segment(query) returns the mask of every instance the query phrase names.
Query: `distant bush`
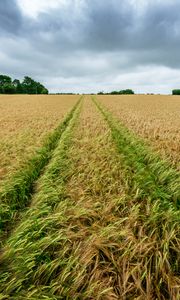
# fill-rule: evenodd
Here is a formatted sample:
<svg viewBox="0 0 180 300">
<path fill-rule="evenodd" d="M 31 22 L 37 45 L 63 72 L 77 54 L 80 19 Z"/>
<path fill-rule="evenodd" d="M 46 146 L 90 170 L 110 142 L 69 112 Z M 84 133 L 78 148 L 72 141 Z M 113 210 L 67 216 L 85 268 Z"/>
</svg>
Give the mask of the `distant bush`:
<svg viewBox="0 0 180 300">
<path fill-rule="evenodd" d="M 112 95 L 116 95 L 120 94 L 120 91 L 113 91 L 109 93 Z"/>
<path fill-rule="evenodd" d="M 134 91 L 131 89 L 127 89 L 119 91 L 119 94 L 134 94 Z"/>
<path fill-rule="evenodd" d="M 101 91 L 96 94 L 101 95 L 121 95 L 134 94 L 134 91 L 131 89 L 127 89 L 118 91 L 113 91 L 109 93 L 108 93 Z"/>
<path fill-rule="evenodd" d="M 180 89 L 175 89 L 173 90 L 172 91 L 172 95 L 180 95 Z"/>
</svg>

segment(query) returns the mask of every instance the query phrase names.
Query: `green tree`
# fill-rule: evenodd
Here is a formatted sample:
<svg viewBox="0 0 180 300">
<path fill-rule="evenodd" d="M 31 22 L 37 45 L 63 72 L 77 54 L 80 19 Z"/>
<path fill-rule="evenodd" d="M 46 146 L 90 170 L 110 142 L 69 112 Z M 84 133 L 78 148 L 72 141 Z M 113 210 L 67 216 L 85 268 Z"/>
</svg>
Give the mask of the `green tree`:
<svg viewBox="0 0 180 300">
<path fill-rule="evenodd" d="M 48 90 L 41 84 L 38 82 L 36 84 L 37 89 L 37 93 L 40 94 L 48 94 Z"/>
<path fill-rule="evenodd" d="M 126 90 L 122 90 L 118 93 L 121 94 L 134 94 L 134 91 L 131 89 L 124 89 Z"/>
<path fill-rule="evenodd" d="M 31 78 L 27 76 L 25 76 L 23 81 L 22 84 L 23 89 L 24 93 L 33 94 L 48 94 L 48 91 L 41 83 L 37 82 Z"/>
<path fill-rule="evenodd" d="M 11 77 L 4 75 L 0 75 L 0 93 L 9 93 L 11 91 L 12 81 Z"/>
<path fill-rule="evenodd" d="M 113 91 L 109 94 L 113 95 L 117 95 L 121 92 L 115 91 Z"/>
<path fill-rule="evenodd" d="M 44 87 L 41 92 L 41 94 L 48 94 L 49 93 L 48 89 L 47 89 Z"/>
<path fill-rule="evenodd" d="M 27 76 L 25 76 L 23 82 L 22 81 L 23 92 L 29 94 L 37 94 L 37 87 L 35 81 L 31 78 Z"/>
<path fill-rule="evenodd" d="M 173 90 L 172 91 L 172 95 L 180 95 L 180 89 L 175 89 Z"/>
<path fill-rule="evenodd" d="M 134 91 L 131 89 L 127 89 L 118 91 L 113 91 L 109 94 L 114 95 L 119 95 L 130 94 L 134 94 Z"/>
<path fill-rule="evenodd" d="M 20 80 L 16 79 L 12 82 L 12 83 L 15 88 L 15 90 L 17 94 L 22 94 L 23 92 L 23 88 L 20 82 Z"/>
<path fill-rule="evenodd" d="M 3 86 L 4 95 L 5 94 L 15 94 L 16 93 L 16 89 L 12 83 L 5 83 Z"/>
<path fill-rule="evenodd" d="M 11 84 L 12 82 L 12 81 L 11 77 L 10 77 L 6 75 L 0 75 L 0 85 L 5 85 L 3 84 L 7 83 Z"/>
</svg>

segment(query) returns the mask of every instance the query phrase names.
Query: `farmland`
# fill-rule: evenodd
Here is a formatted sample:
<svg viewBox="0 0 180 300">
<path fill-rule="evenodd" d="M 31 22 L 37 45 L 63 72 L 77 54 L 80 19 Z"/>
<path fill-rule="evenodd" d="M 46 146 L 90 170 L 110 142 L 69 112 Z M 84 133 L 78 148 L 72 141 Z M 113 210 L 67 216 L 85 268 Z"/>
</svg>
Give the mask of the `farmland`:
<svg viewBox="0 0 180 300">
<path fill-rule="evenodd" d="M 15 122 L 17 112 L 24 122 L 5 129 L 1 123 L 2 134 L 6 131 L 6 142 L 12 143 L 12 150 L 8 158 L 7 176 L 2 179 L 0 210 L 0 229 L 1 241 L 0 264 L 0 299 L 97 299 L 101 300 L 120 299 L 171 299 L 175 300 L 180 298 L 180 232 L 179 228 L 180 218 L 179 212 L 180 204 L 180 179 L 178 167 L 179 156 L 178 149 L 179 145 L 178 116 L 180 109 L 179 98 L 132 96 L 89 96 L 77 97 L 51 96 L 31 97 L 34 102 L 30 103 L 31 95 L 24 99 L 16 100 L 12 106 L 6 103 L 6 98 L 1 98 L 0 102 L 3 109 L 2 117 Z M 22 139 L 18 140 L 17 136 L 22 134 L 25 124 L 30 130 Z M 22 154 L 23 164 L 14 160 L 16 154 L 20 159 Z M 24 149 L 23 154 L 18 146 Z M 2 150 L 2 158 L 6 156 Z M 12 101 L 14 96 L 7 99 Z M 13 128 L 13 132 L 8 128 Z"/>
<path fill-rule="evenodd" d="M 136 95 L 134 96 L 120 96 L 122 97 L 114 96 L 98 96 L 98 99 L 119 118 L 120 121 L 131 130 L 146 140 L 155 150 L 159 151 L 163 158 L 169 157 L 172 163 L 174 163 L 180 169 L 180 129 L 180 97 L 167 96 L 157 95 L 150 95 L 146 96 L 142 95 Z"/>
<path fill-rule="evenodd" d="M 1 94 L 0 99 L 0 175 L 0 179 L 3 179 L 23 165 L 23 164 L 42 144 L 44 138 L 55 128 L 56 128 L 64 116 L 76 101 L 78 96 L 76 97 L 66 96 L 62 98 L 58 96 L 7 96 L 9 95 L 3 96 Z"/>
</svg>

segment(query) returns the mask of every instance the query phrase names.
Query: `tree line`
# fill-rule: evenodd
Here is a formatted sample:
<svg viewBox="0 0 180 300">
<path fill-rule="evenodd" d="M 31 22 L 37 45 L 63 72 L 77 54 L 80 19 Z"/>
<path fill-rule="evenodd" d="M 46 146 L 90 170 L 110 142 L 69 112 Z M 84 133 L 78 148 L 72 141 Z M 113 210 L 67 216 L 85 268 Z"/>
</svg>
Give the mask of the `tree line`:
<svg viewBox="0 0 180 300">
<path fill-rule="evenodd" d="M 131 89 L 124 89 L 126 90 L 114 91 L 107 93 L 109 92 L 105 92 L 101 91 L 96 94 L 101 95 L 122 95 L 135 94 L 133 90 Z M 180 89 L 175 89 L 173 90 L 172 91 L 172 95 L 180 95 Z M 153 95 L 153 93 L 149 93 L 146 95 Z"/>
<path fill-rule="evenodd" d="M 19 79 L 16 79 L 12 80 L 12 78 L 6 75 L 0 75 L 0 93 L 3 94 L 48 94 L 48 90 L 44 85 L 39 82 L 37 82 L 31 78 L 27 76 L 26 75 L 21 83 Z"/>
<path fill-rule="evenodd" d="M 131 89 L 124 89 L 126 90 L 114 91 L 113 91 L 109 93 L 102 92 L 102 91 L 97 94 L 100 95 L 121 95 L 134 94 L 134 91 Z"/>
</svg>

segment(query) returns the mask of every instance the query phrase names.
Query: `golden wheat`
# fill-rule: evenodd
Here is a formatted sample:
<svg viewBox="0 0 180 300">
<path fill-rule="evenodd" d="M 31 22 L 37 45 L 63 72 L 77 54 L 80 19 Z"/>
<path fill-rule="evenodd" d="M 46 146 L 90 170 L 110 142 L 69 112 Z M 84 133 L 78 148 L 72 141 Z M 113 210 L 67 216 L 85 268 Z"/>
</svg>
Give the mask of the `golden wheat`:
<svg viewBox="0 0 180 300">
<path fill-rule="evenodd" d="M 131 96 L 127 96 L 98 96 L 98 99 L 110 109 L 119 119 L 126 126 L 132 130 L 137 134 L 146 139 L 146 141 L 153 145 L 156 150 L 160 151 L 161 155 L 165 158 L 166 156 L 180 169 L 179 161 L 180 163 L 180 97 L 178 96 L 147 95 L 135 95 Z"/>
<path fill-rule="evenodd" d="M 165 161 L 161 160 L 159 156 L 140 139 L 120 124 L 115 116 L 105 109 L 101 103 L 106 100 L 99 101 L 95 98 L 85 97 L 72 113 L 72 117 L 59 139 L 59 143 L 53 151 L 52 158 L 39 176 L 34 186 L 29 207 L 21 213 L 19 223 L 14 225 L 14 230 L 4 242 L 2 246 L 0 258 L 0 298 L 5 299 L 36 299 L 111 300 L 142 299 L 152 300 L 179 299 L 180 283 L 179 273 L 180 257 L 179 212 L 178 208 L 180 204 L 180 184 L 178 171 Z M 112 108 L 112 103 L 108 105 Z"/>
<path fill-rule="evenodd" d="M 0 179 L 4 179 L 5 177 L 21 167 L 26 160 L 34 154 L 35 150 L 39 148 L 42 144 L 43 139 L 55 128 L 56 128 L 65 115 L 72 107 L 80 96 L 51 96 L 37 95 L 39 96 L 25 95 L 14 95 L 10 96 L 1 95 L 0 98 Z"/>
</svg>

